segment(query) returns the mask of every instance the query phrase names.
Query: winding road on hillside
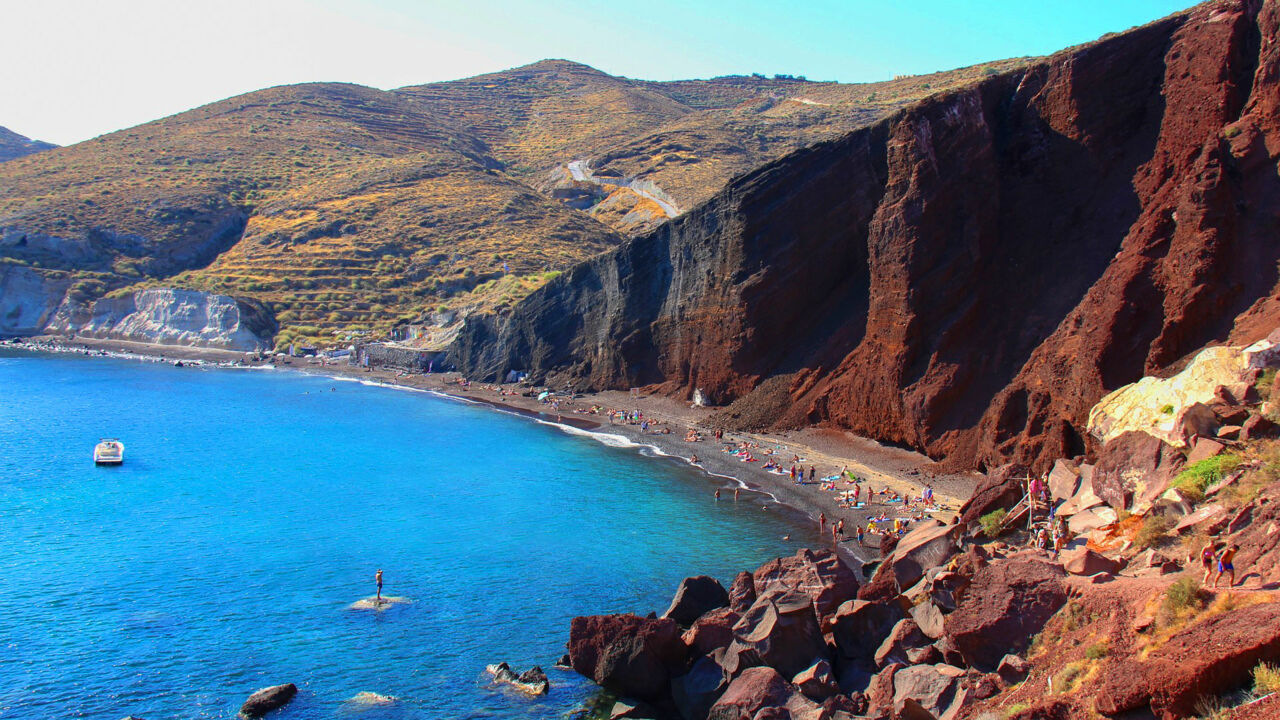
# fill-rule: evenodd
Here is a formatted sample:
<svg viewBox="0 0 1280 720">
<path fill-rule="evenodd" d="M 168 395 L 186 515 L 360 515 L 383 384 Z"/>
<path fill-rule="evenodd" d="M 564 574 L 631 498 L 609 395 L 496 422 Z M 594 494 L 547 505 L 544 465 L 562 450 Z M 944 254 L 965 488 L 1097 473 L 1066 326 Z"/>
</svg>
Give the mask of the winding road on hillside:
<svg viewBox="0 0 1280 720">
<path fill-rule="evenodd" d="M 635 193 L 656 203 L 670 219 L 676 217 L 680 212 L 677 206 L 672 202 L 643 187 L 645 185 L 655 186 L 651 182 L 631 178 L 615 182 L 611 179 L 608 184 L 612 184 L 627 187 Z M 584 160 L 576 160 L 568 163 L 567 168 L 573 180 L 577 182 L 584 182 L 601 185 L 606 183 L 595 177 L 591 169 Z"/>
</svg>

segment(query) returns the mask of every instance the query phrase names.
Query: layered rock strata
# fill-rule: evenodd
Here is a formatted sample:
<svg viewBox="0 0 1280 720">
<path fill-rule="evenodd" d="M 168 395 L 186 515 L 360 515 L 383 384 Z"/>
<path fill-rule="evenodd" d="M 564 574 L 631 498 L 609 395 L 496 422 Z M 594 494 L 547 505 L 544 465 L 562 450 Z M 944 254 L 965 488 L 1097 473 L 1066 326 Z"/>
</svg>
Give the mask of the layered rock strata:
<svg viewBox="0 0 1280 720">
<path fill-rule="evenodd" d="M 1039 470 L 1088 449 L 1087 412 L 1107 392 L 1146 374 L 1163 375 L 1207 343 L 1251 343 L 1276 325 L 1280 177 L 1274 172 L 1280 151 L 1280 13 L 1275 2 L 1217 1 L 929 100 L 835 141 L 814 145 L 734 180 L 718 196 L 655 231 L 563 274 L 502 318 L 471 318 L 452 349 L 457 364 L 473 377 L 499 377 L 513 368 L 595 389 L 650 386 L 686 399 L 699 390 L 713 404 L 732 403 L 725 422 L 759 426 L 825 423 L 925 451 L 956 466 L 985 467 L 1016 459 Z"/>
</svg>

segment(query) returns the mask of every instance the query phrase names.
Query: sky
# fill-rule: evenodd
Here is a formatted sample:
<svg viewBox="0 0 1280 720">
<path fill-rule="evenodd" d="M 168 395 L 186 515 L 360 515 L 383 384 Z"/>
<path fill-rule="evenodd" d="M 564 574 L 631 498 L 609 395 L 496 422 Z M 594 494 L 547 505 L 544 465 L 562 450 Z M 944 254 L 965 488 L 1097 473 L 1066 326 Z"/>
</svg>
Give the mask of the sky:
<svg viewBox="0 0 1280 720">
<path fill-rule="evenodd" d="M 309 81 L 346 81 L 386 89 L 493 72 L 551 57 L 578 61 L 619 76 L 663 80 L 755 73 L 803 75 L 814 81 L 868 82 L 956 68 L 994 59 L 1045 54 L 1154 20 L 1189 6 L 1192 0 L 1074 0 L 1068 3 L 991 0 L 613 0 L 216 0 L 0 0 L 5 29 L 0 48 L 0 125 L 30 137 L 66 145 L 263 87 Z"/>
</svg>

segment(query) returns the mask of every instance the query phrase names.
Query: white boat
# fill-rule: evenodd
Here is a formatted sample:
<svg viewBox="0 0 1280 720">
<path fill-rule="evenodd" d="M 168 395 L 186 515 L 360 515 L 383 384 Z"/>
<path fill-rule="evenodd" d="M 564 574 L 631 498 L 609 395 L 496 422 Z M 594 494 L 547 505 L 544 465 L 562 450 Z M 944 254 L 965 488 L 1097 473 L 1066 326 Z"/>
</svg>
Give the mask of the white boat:
<svg viewBox="0 0 1280 720">
<path fill-rule="evenodd" d="M 117 465 L 122 464 L 123 460 L 124 447 L 123 443 L 118 440 L 110 438 L 104 438 L 95 446 L 93 455 L 95 464 L 102 465 Z"/>
</svg>

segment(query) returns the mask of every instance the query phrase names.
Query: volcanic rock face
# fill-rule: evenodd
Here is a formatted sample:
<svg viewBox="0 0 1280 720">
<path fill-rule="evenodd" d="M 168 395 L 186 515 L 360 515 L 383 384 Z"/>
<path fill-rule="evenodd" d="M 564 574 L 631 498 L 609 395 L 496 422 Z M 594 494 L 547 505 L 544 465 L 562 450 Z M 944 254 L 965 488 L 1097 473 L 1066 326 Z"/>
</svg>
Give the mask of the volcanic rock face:
<svg viewBox="0 0 1280 720">
<path fill-rule="evenodd" d="M 714 403 L 729 403 L 765 384 L 782 413 L 762 421 L 789 426 L 820 421 L 918 448 L 962 466 L 992 466 L 1012 458 L 1046 471 L 1054 459 L 1085 451 L 1086 412 L 1106 392 L 1147 374 L 1160 374 L 1185 355 L 1211 341 L 1251 342 L 1275 326 L 1280 303 L 1276 298 L 1280 185 L 1275 166 L 1280 147 L 1280 11 L 1274 3 L 1222 0 L 933 99 L 839 140 L 812 146 L 737 179 L 715 198 L 665 226 L 562 275 L 503 318 L 471 321 L 453 348 L 456 361 L 469 375 L 493 377 L 518 368 L 542 377 L 557 373 L 594 387 L 652 386 L 688 398 L 697 388 Z"/>
</svg>

